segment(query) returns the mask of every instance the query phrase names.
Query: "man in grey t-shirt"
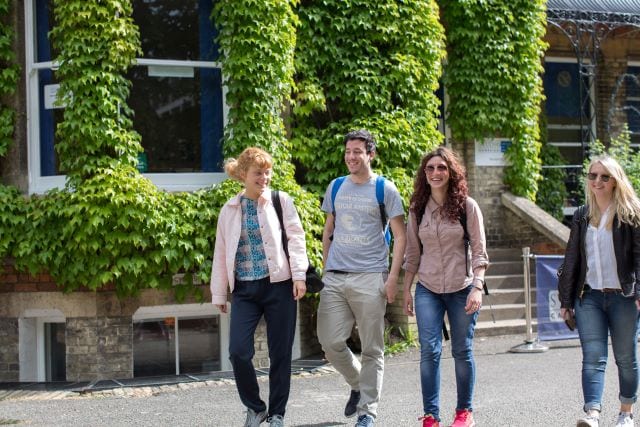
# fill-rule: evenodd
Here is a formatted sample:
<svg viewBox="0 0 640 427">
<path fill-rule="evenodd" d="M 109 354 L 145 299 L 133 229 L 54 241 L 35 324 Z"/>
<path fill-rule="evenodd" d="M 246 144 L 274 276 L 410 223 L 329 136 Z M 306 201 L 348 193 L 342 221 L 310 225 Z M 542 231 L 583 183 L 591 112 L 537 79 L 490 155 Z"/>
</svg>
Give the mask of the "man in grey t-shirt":
<svg viewBox="0 0 640 427">
<path fill-rule="evenodd" d="M 376 194 L 376 175 L 372 172 L 371 163 L 376 154 L 374 138 L 366 129 L 347 133 L 344 140 L 345 146 L 344 159 L 349 172 L 332 200 L 334 179 L 327 188 L 322 208 L 327 215 L 323 234 L 324 288 L 320 296 L 317 325 L 318 337 L 327 358 L 342 375 L 351 388 L 351 393 L 344 412 L 347 417 L 358 415 L 358 426 L 370 426 L 374 423 L 382 385 L 384 366 L 384 318 L 387 302 L 393 302 L 397 292 L 397 283 L 404 254 L 406 239 L 403 205 L 398 190 L 392 182 L 384 180 L 384 209 L 394 237 L 393 258 L 390 271 L 388 267 L 388 248 L 385 238 L 380 208 Z M 357 323 L 362 349 L 362 363 L 357 359 L 346 344 L 355 323 Z"/>
</svg>

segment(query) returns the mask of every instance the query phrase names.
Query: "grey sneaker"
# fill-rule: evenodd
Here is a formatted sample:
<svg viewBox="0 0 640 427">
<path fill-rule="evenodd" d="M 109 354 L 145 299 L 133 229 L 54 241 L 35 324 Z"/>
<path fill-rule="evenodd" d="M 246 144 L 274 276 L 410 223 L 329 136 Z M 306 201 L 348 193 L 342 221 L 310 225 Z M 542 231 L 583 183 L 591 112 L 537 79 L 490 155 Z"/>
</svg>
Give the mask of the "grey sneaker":
<svg viewBox="0 0 640 427">
<path fill-rule="evenodd" d="M 633 415 L 630 413 L 621 413 L 623 412 L 619 413 L 615 427 L 634 427 L 635 425 L 633 418 Z"/>
<path fill-rule="evenodd" d="M 366 414 L 365 414 L 358 416 L 357 422 L 354 427 L 372 427 L 374 424 L 374 419 L 370 416 Z"/>
<path fill-rule="evenodd" d="M 245 422 L 243 427 L 258 427 L 267 417 L 267 411 L 265 410 L 260 412 L 256 412 L 250 408 L 247 408 L 247 414 Z"/>
<path fill-rule="evenodd" d="M 360 398 L 360 391 L 351 390 L 350 396 L 348 401 L 345 407 L 344 414 L 348 418 L 352 417 L 356 414 L 357 408 Z"/>
<path fill-rule="evenodd" d="M 586 415 L 578 420 L 576 426 L 577 427 L 599 427 L 599 417 L 591 415 Z"/>
<path fill-rule="evenodd" d="M 284 427 L 284 421 L 283 416 L 279 415 L 273 415 L 268 419 L 269 425 L 271 427 Z"/>
</svg>

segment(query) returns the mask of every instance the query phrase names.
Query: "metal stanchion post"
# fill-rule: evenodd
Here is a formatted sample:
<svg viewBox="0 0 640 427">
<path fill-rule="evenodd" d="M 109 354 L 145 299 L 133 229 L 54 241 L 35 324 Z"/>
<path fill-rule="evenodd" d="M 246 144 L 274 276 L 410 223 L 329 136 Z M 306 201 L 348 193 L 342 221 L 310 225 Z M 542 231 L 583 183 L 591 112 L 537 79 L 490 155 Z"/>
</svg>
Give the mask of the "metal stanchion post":
<svg viewBox="0 0 640 427">
<path fill-rule="evenodd" d="M 538 338 L 534 339 L 533 336 L 532 326 L 531 305 L 530 267 L 530 258 L 535 257 L 530 254 L 530 247 L 524 247 L 523 250 L 524 285 L 526 332 L 526 337 L 524 343 L 513 347 L 508 351 L 518 353 L 530 353 L 543 352 L 549 350 L 548 346 L 540 343 Z"/>
</svg>

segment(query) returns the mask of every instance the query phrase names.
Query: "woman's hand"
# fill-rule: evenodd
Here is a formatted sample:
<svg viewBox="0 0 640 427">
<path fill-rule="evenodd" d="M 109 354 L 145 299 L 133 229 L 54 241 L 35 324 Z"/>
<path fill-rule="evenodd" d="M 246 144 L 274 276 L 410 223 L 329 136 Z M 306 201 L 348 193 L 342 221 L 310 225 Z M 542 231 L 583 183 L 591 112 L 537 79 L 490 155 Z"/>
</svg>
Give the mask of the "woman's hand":
<svg viewBox="0 0 640 427">
<path fill-rule="evenodd" d="M 226 303 L 224 304 L 215 304 L 215 306 L 219 309 L 221 313 L 227 313 L 227 305 Z"/>
<path fill-rule="evenodd" d="M 479 311 L 482 305 L 482 289 L 473 287 L 467 297 L 465 308 L 465 313 L 470 314 Z"/>
<path fill-rule="evenodd" d="M 293 284 L 293 296 L 295 301 L 299 300 L 305 295 L 306 291 L 306 285 L 305 281 L 294 281 Z"/>
<path fill-rule="evenodd" d="M 404 314 L 409 315 L 407 316 L 413 317 L 415 313 L 414 312 L 414 306 L 413 297 L 411 293 L 411 287 L 409 286 L 408 288 L 405 286 L 403 294 L 403 308 Z"/>
</svg>

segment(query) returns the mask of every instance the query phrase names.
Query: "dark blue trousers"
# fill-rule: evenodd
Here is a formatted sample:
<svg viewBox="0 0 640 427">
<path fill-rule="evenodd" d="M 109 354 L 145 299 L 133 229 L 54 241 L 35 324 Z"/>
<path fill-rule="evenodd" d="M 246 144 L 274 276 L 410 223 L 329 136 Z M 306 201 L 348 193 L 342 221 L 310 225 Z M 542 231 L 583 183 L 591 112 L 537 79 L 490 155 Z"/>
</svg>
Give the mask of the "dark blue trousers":
<svg viewBox="0 0 640 427">
<path fill-rule="evenodd" d="M 268 348 L 270 361 L 269 376 L 269 416 L 278 415 L 284 416 L 290 390 L 292 347 L 294 339 L 297 307 L 292 291 L 292 280 L 270 284 L 269 277 L 254 281 L 239 281 L 235 283 L 231 304 L 229 353 L 240 398 L 245 406 L 257 412 L 265 411 L 266 403 L 261 399 L 255 369 L 252 361 L 254 354 L 254 335 L 258 324 L 263 314 L 266 322 Z"/>
</svg>

